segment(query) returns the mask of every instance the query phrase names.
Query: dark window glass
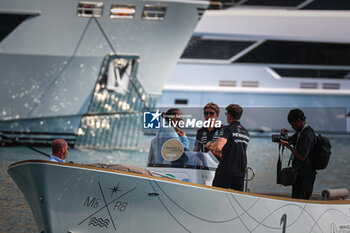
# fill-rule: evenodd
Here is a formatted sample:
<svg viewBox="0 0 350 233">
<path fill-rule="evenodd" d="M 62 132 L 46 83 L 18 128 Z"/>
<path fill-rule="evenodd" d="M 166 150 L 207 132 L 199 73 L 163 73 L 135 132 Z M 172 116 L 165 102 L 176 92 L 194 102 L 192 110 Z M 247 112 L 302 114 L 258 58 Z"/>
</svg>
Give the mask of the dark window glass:
<svg viewBox="0 0 350 233">
<path fill-rule="evenodd" d="M 184 104 L 184 105 L 188 104 L 188 100 L 186 99 L 175 99 L 175 104 Z"/>
<path fill-rule="evenodd" d="M 304 2 L 306 0 L 249 0 L 243 4 L 241 5 L 246 5 L 263 6 L 273 6 L 290 7 L 295 7 Z"/>
<path fill-rule="evenodd" d="M 232 6 L 242 6 L 251 7 L 249 6 L 258 7 L 270 7 L 291 8 L 295 8 L 300 5 L 303 7 L 300 9 L 313 10 L 350 10 L 350 0 L 315 0 L 311 1 L 305 0 L 248 0 L 244 1 L 240 0 L 216 0 L 220 2 L 223 8 L 226 8 Z"/>
<path fill-rule="evenodd" d="M 210 4 L 208 9 L 221 9 L 221 8 L 223 9 L 238 5 L 241 0 L 211 0 L 211 4 Z"/>
<path fill-rule="evenodd" d="M 315 0 L 311 2 L 301 9 L 314 10 L 350 10 L 350 1 L 348 0 Z"/>
<path fill-rule="evenodd" d="M 20 24 L 29 16 L 27 15 L 9 14 L 0 14 L 0 42 L 9 34 Z"/>
<path fill-rule="evenodd" d="M 349 79 L 350 77 L 350 70 L 330 70 L 310 69 L 299 69 L 279 68 L 274 68 L 272 69 L 282 77 L 286 77 L 286 78 L 290 77 L 297 78 L 318 78 L 337 79 Z"/>
<path fill-rule="evenodd" d="M 350 65 L 350 44 L 326 43 L 299 42 L 285 41 L 267 41 L 255 49 L 241 57 L 236 62 L 247 63 L 290 64 L 322 65 Z"/>
<path fill-rule="evenodd" d="M 225 60 L 229 59 L 249 46 L 255 42 L 249 41 L 237 41 L 223 40 L 203 39 L 198 36 L 193 36 L 190 41 L 181 57 L 181 58 L 196 59 L 220 59 Z"/>
</svg>

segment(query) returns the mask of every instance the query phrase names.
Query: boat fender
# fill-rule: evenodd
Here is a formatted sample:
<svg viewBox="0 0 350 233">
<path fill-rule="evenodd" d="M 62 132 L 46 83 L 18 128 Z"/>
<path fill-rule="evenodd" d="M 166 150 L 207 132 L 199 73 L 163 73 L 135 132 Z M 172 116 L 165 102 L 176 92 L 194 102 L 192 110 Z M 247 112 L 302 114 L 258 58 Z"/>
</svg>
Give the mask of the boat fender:
<svg viewBox="0 0 350 233">
<path fill-rule="evenodd" d="M 349 196 L 349 192 L 346 188 L 343 188 L 339 189 L 327 189 L 322 191 L 322 196 L 324 200 L 327 200 L 327 198 L 340 198 L 344 199 Z"/>
</svg>

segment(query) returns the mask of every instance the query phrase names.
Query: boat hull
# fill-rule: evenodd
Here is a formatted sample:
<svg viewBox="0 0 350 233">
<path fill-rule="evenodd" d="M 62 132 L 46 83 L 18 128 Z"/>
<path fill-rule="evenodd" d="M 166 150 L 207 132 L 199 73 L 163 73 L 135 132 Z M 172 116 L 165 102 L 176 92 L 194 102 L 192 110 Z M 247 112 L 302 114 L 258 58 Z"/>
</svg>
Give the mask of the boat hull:
<svg viewBox="0 0 350 233">
<path fill-rule="evenodd" d="M 323 232 L 331 230 L 348 229 L 350 220 L 349 201 L 305 201 L 239 192 L 173 180 L 119 171 L 69 164 L 61 164 L 44 161 L 25 161 L 11 165 L 8 172 L 17 184 L 25 196 L 31 208 L 40 231 L 51 232 L 164 232 L 165 228 L 167 232 Z"/>
</svg>

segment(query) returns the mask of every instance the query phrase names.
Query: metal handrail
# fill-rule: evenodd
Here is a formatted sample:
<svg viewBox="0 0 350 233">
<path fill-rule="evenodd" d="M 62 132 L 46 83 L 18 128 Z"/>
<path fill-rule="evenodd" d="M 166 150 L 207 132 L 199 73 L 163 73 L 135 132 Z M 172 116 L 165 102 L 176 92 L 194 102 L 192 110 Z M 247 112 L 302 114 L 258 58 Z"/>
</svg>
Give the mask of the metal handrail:
<svg viewBox="0 0 350 233">
<path fill-rule="evenodd" d="M 248 182 L 253 180 L 255 176 L 255 172 L 253 168 L 249 167 L 246 168 L 245 183 L 244 192 L 247 192 L 248 190 Z M 250 178 L 248 177 L 249 173 L 249 169 L 252 173 L 252 176 Z"/>
</svg>

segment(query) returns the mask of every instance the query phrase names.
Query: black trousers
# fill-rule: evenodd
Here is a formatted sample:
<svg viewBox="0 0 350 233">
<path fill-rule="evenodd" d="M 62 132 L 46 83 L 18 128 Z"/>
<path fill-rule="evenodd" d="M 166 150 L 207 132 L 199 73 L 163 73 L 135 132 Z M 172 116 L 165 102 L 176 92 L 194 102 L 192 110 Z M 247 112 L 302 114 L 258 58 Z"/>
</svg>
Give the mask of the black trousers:
<svg viewBox="0 0 350 233">
<path fill-rule="evenodd" d="M 239 191 L 243 191 L 244 187 L 244 177 L 231 176 L 229 175 L 215 174 L 214 180 L 212 185 L 216 187 L 231 189 L 237 190 Z"/>
<path fill-rule="evenodd" d="M 316 174 L 307 174 L 299 173 L 293 186 L 292 187 L 292 198 L 303 199 L 310 199 L 311 195 L 312 195 Z"/>
</svg>

